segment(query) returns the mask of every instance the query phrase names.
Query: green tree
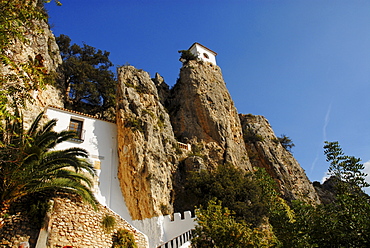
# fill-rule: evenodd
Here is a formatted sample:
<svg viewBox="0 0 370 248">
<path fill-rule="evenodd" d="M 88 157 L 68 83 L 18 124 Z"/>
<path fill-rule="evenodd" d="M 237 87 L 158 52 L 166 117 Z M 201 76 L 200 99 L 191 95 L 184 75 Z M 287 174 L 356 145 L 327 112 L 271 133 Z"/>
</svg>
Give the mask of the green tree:
<svg viewBox="0 0 370 248">
<path fill-rule="evenodd" d="M 17 118 L 13 119 L 8 118 L 4 124 L 5 128 L 0 133 L 0 138 L 2 142 L 0 149 L 0 219 L 6 214 L 12 204 L 19 199 L 28 195 L 38 193 L 52 193 L 56 191 L 78 194 L 85 201 L 91 204 L 95 207 L 97 202 L 93 194 L 90 189 L 92 185 L 91 177 L 95 175 L 93 167 L 82 158 L 89 156 L 85 150 L 78 148 L 71 148 L 63 150 L 55 150 L 54 147 L 58 144 L 76 136 L 73 132 L 69 131 L 56 132 L 52 130 L 56 123 L 55 119 L 49 121 L 40 127 L 40 122 L 43 116 L 43 112 L 39 114 L 28 130 L 24 130 L 22 118 L 16 111 Z"/>
<path fill-rule="evenodd" d="M 325 141 L 324 152 L 326 156 L 326 161 L 330 163 L 328 171 L 330 176 L 334 176 L 341 182 L 339 186 L 349 186 L 355 188 L 360 188 L 369 187 L 370 184 L 365 181 L 367 174 L 362 172 L 364 169 L 364 165 L 360 163 L 361 159 L 350 156 L 344 155 L 344 153 L 338 142 L 331 142 Z"/>
<path fill-rule="evenodd" d="M 98 50 L 95 48 L 85 44 L 82 47 L 76 44 L 71 45 L 71 40 L 68 36 L 61 34 L 56 40 L 60 50 L 63 61 L 61 68 L 61 70 L 64 76 L 61 85 L 62 89 L 65 93 L 66 107 L 78 111 L 93 115 L 99 115 L 100 117 L 104 117 L 104 112 L 115 106 L 116 82 L 114 75 L 109 69 L 113 65 L 109 59 L 110 52 Z"/>
<path fill-rule="evenodd" d="M 213 171 L 203 170 L 199 172 L 194 172 L 188 180 L 187 186 L 189 194 L 194 194 L 197 200 L 196 205 L 201 205 L 206 206 L 207 202 L 215 198 L 218 200 L 222 201 L 224 207 L 227 207 L 236 213 L 236 219 L 245 221 L 257 227 L 262 222 L 263 218 L 268 215 L 269 211 L 267 204 L 268 199 L 263 194 L 263 190 L 254 179 L 252 173 L 247 173 L 236 167 L 230 164 L 224 164 L 219 166 Z"/>
<path fill-rule="evenodd" d="M 277 138 L 280 143 L 287 151 L 291 152 L 291 150 L 295 145 L 291 139 L 287 136 L 284 134 L 283 134 L 279 137 L 277 137 Z"/>
<path fill-rule="evenodd" d="M 193 247 L 200 248 L 233 247 L 237 248 L 254 247 L 271 247 L 277 245 L 277 242 L 274 236 L 267 229 L 263 229 L 252 228 L 243 221 L 236 221 L 231 211 L 227 208 L 222 206 L 221 202 L 216 203 L 214 200 L 210 200 L 206 209 L 202 207 L 196 210 L 196 215 L 197 225 L 194 232 L 194 237 L 191 241 Z"/>
<path fill-rule="evenodd" d="M 292 207 L 295 213 L 295 218 L 293 222 L 286 222 L 283 229 L 278 229 L 276 233 L 280 241 L 282 241 L 285 247 L 369 247 L 370 243 L 370 197 L 360 189 L 368 186 L 365 180 L 366 174 L 362 172 L 364 166 L 359 163 L 360 159 L 350 156 L 345 155 L 338 142 L 325 142 L 324 152 L 329 163 L 329 173 L 332 177 L 331 180 L 336 180 L 335 187 L 335 198 L 334 202 L 327 204 L 322 204 L 315 207 L 306 204 L 293 202 Z"/>
<path fill-rule="evenodd" d="M 180 61 L 187 62 L 190 60 L 197 60 L 197 56 L 193 54 L 190 50 L 180 50 L 177 52 L 181 53 L 180 60 Z"/>
</svg>

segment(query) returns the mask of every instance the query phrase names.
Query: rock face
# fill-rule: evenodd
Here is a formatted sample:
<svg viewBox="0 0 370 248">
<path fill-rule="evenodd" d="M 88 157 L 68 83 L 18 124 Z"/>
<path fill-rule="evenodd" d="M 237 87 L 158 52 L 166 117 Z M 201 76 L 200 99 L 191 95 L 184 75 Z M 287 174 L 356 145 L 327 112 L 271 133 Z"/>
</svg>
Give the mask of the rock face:
<svg viewBox="0 0 370 248">
<path fill-rule="evenodd" d="M 26 36 L 29 42 L 22 42 L 18 40 L 14 40 L 13 43 L 4 53 L 17 64 L 24 64 L 34 60 L 34 63 L 38 63 L 42 71 L 47 74 L 57 76 L 56 72 L 58 67 L 62 62 L 61 56 L 53 34 L 49 28 L 48 24 L 43 21 L 38 21 L 39 31 L 29 32 Z M 59 107 L 63 107 L 63 103 L 60 91 L 52 85 L 46 85 L 44 89 L 40 89 L 36 91 L 29 92 L 34 99 L 33 103 L 28 103 L 24 113 L 24 118 L 26 123 L 30 123 L 35 116 L 43 110 L 46 105 L 53 105 Z M 10 67 L 0 63 L 0 73 L 4 75 L 10 75 L 14 74 Z M 17 80 L 17 84 L 22 84 L 22 80 Z M 14 81 L 10 81 L 9 84 L 14 83 Z M 22 71 L 17 73 L 22 75 Z"/>
<path fill-rule="evenodd" d="M 320 200 L 313 186 L 307 177 L 304 171 L 291 153 L 282 146 L 275 135 L 268 121 L 263 116 L 245 115 L 240 115 L 240 119 L 243 127 L 245 141 L 249 156 L 253 166 L 264 168 L 275 180 L 278 184 L 281 192 L 285 199 L 290 200 L 298 199 L 313 204 L 319 204 Z"/>
<path fill-rule="evenodd" d="M 223 163 L 230 163 L 246 170 L 252 170 L 244 144 L 241 126 L 237 111 L 227 89 L 219 67 L 210 63 L 194 61 L 188 61 L 182 67 L 180 73 L 180 78 L 172 90 L 172 96 L 168 107 L 174 132 L 177 139 L 184 142 L 195 139 L 204 143 L 203 147 L 208 145 L 214 155 L 212 159 L 207 162 L 214 167 Z"/>
<path fill-rule="evenodd" d="M 335 198 L 337 192 L 336 189 L 338 182 L 338 180 L 334 177 L 329 177 L 322 185 L 321 183 L 316 181 L 312 183 L 320 199 L 323 204 L 328 204 L 332 203 L 336 200 L 336 196 Z"/>
<path fill-rule="evenodd" d="M 171 91 L 160 75 L 156 74 L 155 78 L 151 79 L 148 73 L 130 66 L 121 67 L 118 71 L 119 83 L 117 105 L 118 142 L 120 163 L 118 175 L 127 206 L 133 219 L 140 220 L 169 213 L 175 210 L 186 210 L 191 204 L 184 194 L 183 186 L 188 171 L 197 171 L 203 169 L 211 170 L 220 164 L 229 163 L 252 172 L 252 166 L 263 167 L 277 182 L 284 197 L 288 200 L 298 199 L 317 205 L 320 201 L 312 185 L 301 167 L 291 154 L 280 144 L 267 120 L 261 116 L 243 115 L 239 116 L 223 80 L 220 68 L 212 64 L 198 61 L 187 61 L 180 70 L 180 77 Z M 192 145 L 191 152 L 178 148 L 178 141 Z"/>
<path fill-rule="evenodd" d="M 150 77 L 148 73 L 130 66 L 125 66 L 118 69 L 118 79 L 119 83 L 118 94 L 117 120 L 119 164 L 118 175 L 120 182 L 122 192 L 126 200 L 126 204 L 133 220 L 139 220 L 172 212 L 172 174 L 176 169 L 178 158 L 181 151 L 177 146 L 177 142 L 174 137 L 169 117 L 159 98 L 157 89 L 155 84 Z"/>
</svg>

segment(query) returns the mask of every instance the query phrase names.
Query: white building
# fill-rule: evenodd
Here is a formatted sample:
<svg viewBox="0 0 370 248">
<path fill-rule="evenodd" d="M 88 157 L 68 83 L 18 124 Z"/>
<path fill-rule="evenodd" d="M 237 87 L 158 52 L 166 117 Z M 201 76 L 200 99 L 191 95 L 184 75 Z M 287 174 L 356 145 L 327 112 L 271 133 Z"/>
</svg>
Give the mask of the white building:
<svg viewBox="0 0 370 248">
<path fill-rule="evenodd" d="M 71 147 L 77 147 L 85 149 L 89 154 L 88 160 L 93 164 L 97 172 L 97 178 L 95 182 L 94 194 L 102 205 L 106 206 L 114 211 L 131 224 L 133 223 L 121 192 L 117 175 L 118 165 L 117 142 L 117 128 L 115 123 L 110 122 L 99 119 L 73 111 L 54 107 L 48 107 L 46 113 L 48 118 L 58 120 L 54 130 L 59 132 L 63 130 L 74 130 L 77 134 L 76 139 L 69 140 L 57 145 L 56 149 L 65 149 Z"/>
<path fill-rule="evenodd" d="M 85 149 L 89 154 L 88 160 L 93 164 L 97 172 L 97 177 L 95 181 L 94 193 L 99 202 L 112 210 L 136 228 L 148 236 L 150 247 L 156 247 L 169 241 L 178 241 L 195 226 L 194 218 L 190 217 L 190 212 L 185 213 L 185 219 L 181 219 L 178 213 L 174 215 L 174 221 L 171 221 L 169 216 L 161 216 L 143 220 L 132 220 L 123 197 L 117 175 L 119 162 L 117 148 L 117 127 L 115 123 L 95 118 L 92 116 L 61 108 L 48 106 L 46 112 L 46 116 L 50 119 L 57 119 L 57 123 L 54 130 L 58 132 L 65 130 L 72 130 L 77 133 L 76 138 L 64 142 L 57 145 L 56 149 L 64 149 L 72 147 L 77 147 Z M 180 247 L 168 245 L 167 247 Z"/>
<path fill-rule="evenodd" d="M 209 62 L 215 65 L 217 65 L 216 62 L 216 57 L 217 53 L 208 48 L 204 46 L 199 43 L 195 42 L 188 50 L 193 54 L 199 59 L 204 61 Z"/>
</svg>

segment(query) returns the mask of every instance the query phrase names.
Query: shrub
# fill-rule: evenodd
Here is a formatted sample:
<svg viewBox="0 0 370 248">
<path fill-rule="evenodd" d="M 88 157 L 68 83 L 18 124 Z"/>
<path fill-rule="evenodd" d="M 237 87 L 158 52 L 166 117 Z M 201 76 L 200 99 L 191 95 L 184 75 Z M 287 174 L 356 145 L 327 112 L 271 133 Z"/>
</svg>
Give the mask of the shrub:
<svg viewBox="0 0 370 248">
<path fill-rule="evenodd" d="M 119 229 L 116 234 L 113 243 L 113 248 L 137 248 L 137 246 L 135 242 L 133 234 L 129 231 L 124 229 Z"/>
<path fill-rule="evenodd" d="M 185 62 L 188 62 L 190 60 L 197 60 L 197 56 L 196 56 L 189 51 L 191 50 L 181 50 L 177 52 L 181 53 L 181 57 L 180 58 L 181 60 L 185 60 Z"/>
<path fill-rule="evenodd" d="M 192 247 L 198 248 L 219 247 L 232 247 L 236 248 L 255 247 L 271 247 L 278 244 L 275 236 L 271 234 L 271 231 L 267 229 L 252 228 L 243 221 L 241 222 L 237 222 L 233 215 L 232 211 L 227 208 L 222 207 L 221 201 L 217 203 L 213 200 L 210 200 L 206 209 L 202 208 L 196 210 L 197 220 L 198 225 L 195 227 L 194 236 L 192 240 Z"/>
<path fill-rule="evenodd" d="M 160 209 L 163 215 L 167 215 L 170 214 L 170 210 L 169 206 L 165 204 L 161 204 L 160 207 Z"/>
<path fill-rule="evenodd" d="M 253 225 L 253 226 L 257 226 L 261 223 L 264 216 L 268 215 L 268 206 L 266 203 L 266 198 L 263 194 L 263 190 L 253 177 L 251 173 L 246 173 L 240 169 L 230 164 L 226 164 L 222 165 L 219 165 L 216 170 L 210 172 L 206 170 L 203 170 L 199 172 L 193 172 L 187 180 L 186 188 L 189 194 L 195 195 L 197 202 L 194 204 L 206 206 L 208 201 L 215 198 L 223 202 L 223 207 L 227 207 L 235 212 L 235 216 L 237 220 L 244 220 Z"/>
<path fill-rule="evenodd" d="M 289 137 L 284 134 L 283 134 L 279 137 L 277 137 L 277 139 L 280 143 L 287 151 L 291 152 L 291 150 L 295 145 Z"/>
<path fill-rule="evenodd" d="M 110 215 L 106 214 L 103 218 L 101 223 L 104 230 L 104 231 L 109 232 L 114 229 L 115 225 L 116 225 L 116 221 L 114 217 Z"/>
<path fill-rule="evenodd" d="M 142 121 L 139 119 L 133 118 L 135 117 L 129 117 L 131 118 L 127 118 L 125 122 L 125 127 L 129 127 L 130 128 L 134 131 L 137 131 L 144 132 L 143 125 Z"/>
<path fill-rule="evenodd" d="M 261 135 L 257 134 L 257 132 L 253 129 L 249 127 L 243 130 L 243 137 L 245 142 L 248 143 L 253 143 L 260 142 L 264 141 L 264 139 Z"/>
</svg>

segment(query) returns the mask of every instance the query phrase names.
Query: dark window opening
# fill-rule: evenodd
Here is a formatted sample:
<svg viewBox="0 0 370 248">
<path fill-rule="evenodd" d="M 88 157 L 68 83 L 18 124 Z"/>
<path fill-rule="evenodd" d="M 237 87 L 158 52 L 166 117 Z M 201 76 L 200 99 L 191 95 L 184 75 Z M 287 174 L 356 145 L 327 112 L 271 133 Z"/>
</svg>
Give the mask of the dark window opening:
<svg viewBox="0 0 370 248">
<path fill-rule="evenodd" d="M 74 131 L 76 134 L 75 138 L 73 138 L 73 140 L 77 141 L 81 141 L 80 142 L 84 140 L 83 133 L 84 130 L 82 129 L 83 125 L 83 121 L 74 119 L 72 119 L 70 120 L 69 129 L 70 131 Z"/>
<path fill-rule="evenodd" d="M 204 53 L 203 54 L 204 58 L 209 59 L 209 58 L 208 54 Z"/>
</svg>

